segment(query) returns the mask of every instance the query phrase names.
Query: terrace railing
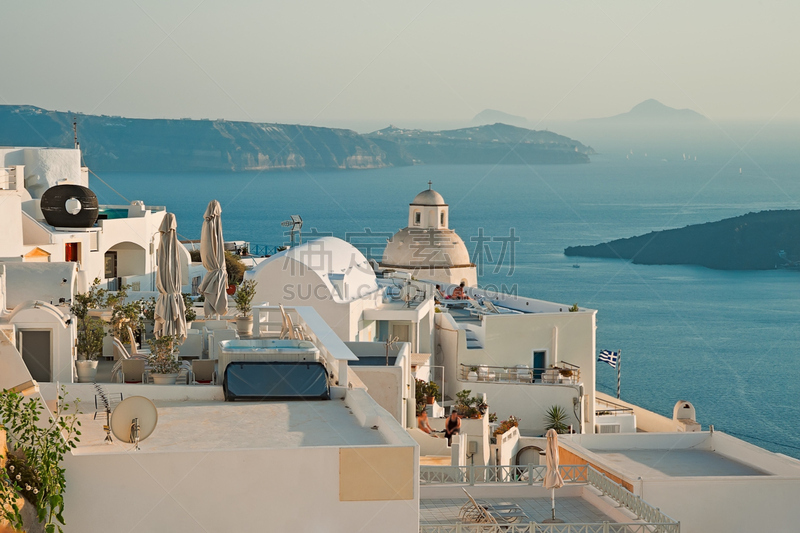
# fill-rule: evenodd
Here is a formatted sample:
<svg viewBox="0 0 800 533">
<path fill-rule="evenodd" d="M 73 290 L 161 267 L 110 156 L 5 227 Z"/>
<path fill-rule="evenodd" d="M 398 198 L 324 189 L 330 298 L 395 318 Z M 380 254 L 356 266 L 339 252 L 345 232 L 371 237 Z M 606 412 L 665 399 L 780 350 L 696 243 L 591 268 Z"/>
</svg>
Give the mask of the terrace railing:
<svg viewBox="0 0 800 533">
<path fill-rule="evenodd" d="M 423 524 L 420 530 L 427 533 L 442 533 L 451 531 L 470 532 L 528 532 L 565 533 L 618 532 L 679 533 L 681 525 L 657 509 L 589 465 L 559 465 L 559 470 L 565 483 L 588 484 L 625 507 L 644 522 L 627 524 L 614 523 L 576 524 L 525 524 L 503 525 L 501 529 L 483 529 L 491 526 L 479 524 Z M 518 465 L 476 466 L 472 465 L 456 466 L 420 465 L 420 485 L 510 483 L 531 485 L 542 483 L 546 470 L 546 465 Z M 456 530 L 456 526 L 462 527 Z"/>
<path fill-rule="evenodd" d="M 679 533 L 680 527 L 678 523 L 616 523 L 612 522 L 590 523 L 570 523 L 550 524 L 530 522 L 522 524 L 472 524 L 464 523 L 442 524 L 421 524 L 420 533 Z"/>
<path fill-rule="evenodd" d="M 617 403 L 599 398 L 595 398 L 595 412 L 596 416 L 609 415 L 627 415 L 634 414 L 633 408 L 627 407 Z"/>
<path fill-rule="evenodd" d="M 533 368 L 525 366 L 497 366 L 460 364 L 459 377 L 461 381 L 469 381 L 470 370 L 476 367 L 477 381 L 485 382 L 540 384 L 575 384 L 580 383 L 580 366 L 565 362 L 561 362 L 552 367 L 544 368 Z"/>
</svg>

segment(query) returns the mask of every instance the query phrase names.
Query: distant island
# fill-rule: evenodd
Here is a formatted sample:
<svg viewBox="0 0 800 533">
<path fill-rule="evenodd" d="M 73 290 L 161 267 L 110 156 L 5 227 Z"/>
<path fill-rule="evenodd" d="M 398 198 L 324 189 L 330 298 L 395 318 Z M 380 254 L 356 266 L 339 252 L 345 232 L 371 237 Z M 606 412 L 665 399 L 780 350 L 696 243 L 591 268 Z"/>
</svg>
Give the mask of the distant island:
<svg viewBox="0 0 800 533">
<path fill-rule="evenodd" d="M 596 245 L 567 247 L 564 252 L 566 256 L 574 256 L 627 259 L 637 264 L 656 265 L 697 265 L 720 270 L 765 270 L 779 268 L 797 268 L 800 264 L 800 210 L 775 210 L 748 214 L 715 222 L 687 226 L 682 228 L 650 232 L 644 235 L 612 241 Z"/>
<path fill-rule="evenodd" d="M 79 140 L 86 165 L 97 171 L 170 172 L 193 171 L 232 171 L 298 169 L 315 170 L 360 169 L 429 164 L 564 164 L 587 163 L 594 150 L 567 137 L 544 131 L 537 131 L 499 124 L 436 132 L 390 128 L 363 135 L 351 130 L 310 126 L 217 120 L 163 119 L 136 119 L 52 111 L 32 106 L 0 105 L 0 146 L 36 146 L 73 147 L 73 117 L 77 117 Z"/>
<path fill-rule="evenodd" d="M 586 124 L 596 124 L 626 126 L 639 125 L 643 126 L 664 125 L 692 125 L 705 124 L 710 122 L 705 116 L 690 109 L 676 109 L 665 105 L 654 99 L 648 99 L 634 106 L 630 111 L 609 117 L 584 119 L 578 122 Z"/>
</svg>

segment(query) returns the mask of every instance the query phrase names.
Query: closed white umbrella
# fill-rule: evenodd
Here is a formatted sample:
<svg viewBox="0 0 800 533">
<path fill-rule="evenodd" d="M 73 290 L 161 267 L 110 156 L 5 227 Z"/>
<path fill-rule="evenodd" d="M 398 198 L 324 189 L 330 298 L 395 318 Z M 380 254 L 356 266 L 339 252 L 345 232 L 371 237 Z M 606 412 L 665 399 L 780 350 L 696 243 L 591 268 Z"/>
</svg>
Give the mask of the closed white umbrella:
<svg viewBox="0 0 800 533">
<path fill-rule="evenodd" d="M 546 452 L 546 472 L 543 483 L 543 487 L 551 490 L 551 500 L 552 518 L 543 521 L 546 523 L 560 523 L 564 521 L 555 517 L 555 489 L 560 488 L 564 485 L 564 481 L 559 471 L 559 463 L 558 440 L 557 432 L 553 429 L 549 429 L 546 434 L 547 441 Z"/>
<path fill-rule="evenodd" d="M 177 225 L 174 214 L 167 213 L 159 229 L 161 236 L 158 252 L 157 286 L 159 293 L 155 308 L 155 316 L 154 335 L 158 337 L 166 335 L 171 335 L 179 337 L 181 342 L 186 338 L 185 306 L 181 290 L 181 284 L 182 276 L 176 229 Z"/>
<path fill-rule="evenodd" d="M 227 314 L 228 308 L 226 291 L 228 284 L 228 279 L 225 262 L 224 243 L 221 222 L 221 206 L 217 200 L 212 200 L 208 205 L 204 218 L 201 234 L 201 245 L 200 249 L 202 262 L 207 272 L 199 288 L 199 292 L 205 297 L 204 309 L 206 318 L 214 315 L 221 316 Z"/>
</svg>

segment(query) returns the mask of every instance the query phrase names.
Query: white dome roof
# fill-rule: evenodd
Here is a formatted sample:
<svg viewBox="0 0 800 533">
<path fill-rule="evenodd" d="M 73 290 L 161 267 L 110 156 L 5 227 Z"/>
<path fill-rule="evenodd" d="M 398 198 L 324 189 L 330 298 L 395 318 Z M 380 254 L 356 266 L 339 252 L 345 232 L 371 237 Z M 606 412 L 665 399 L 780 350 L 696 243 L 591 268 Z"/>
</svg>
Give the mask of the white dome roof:
<svg viewBox="0 0 800 533">
<path fill-rule="evenodd" d="M 411 269 L 422 267 L 457 267 L 472 266 L 468 251 L 462 239 L 451 229 L 436 229 L 404 228 L 396 233 L 388 243 L 384 251 L 382 266 L 387 267 L 397 267 Z"/>
<path fill-rule="evenodd" d="M 258 264 L 256 268 L 246 273 L 246 278 L 260 280 L 259 272 L 269 269 L 271 263 L 280 262 L 282 279 L 271 278 L 270 283 L 288 283 L 290 278 L 300 276 L 307 273 L 317 276 L 325 285 L 336 304 L 357 300 L 378 290 L 375 273 L 364 255 L 350 243 L 334 237 L 323 237 L 281 252 Z M 287 265 L 291 261 L 302 264 L 306 268 L 300 269 Z"/>
<path fill-rule="evenodd" d="M 431 189 L 427 189 L 416 195 L 411 204 L 412 205 L 439 206 L 446 206 L 444 199 L 437 191 Z"/>
</svg>

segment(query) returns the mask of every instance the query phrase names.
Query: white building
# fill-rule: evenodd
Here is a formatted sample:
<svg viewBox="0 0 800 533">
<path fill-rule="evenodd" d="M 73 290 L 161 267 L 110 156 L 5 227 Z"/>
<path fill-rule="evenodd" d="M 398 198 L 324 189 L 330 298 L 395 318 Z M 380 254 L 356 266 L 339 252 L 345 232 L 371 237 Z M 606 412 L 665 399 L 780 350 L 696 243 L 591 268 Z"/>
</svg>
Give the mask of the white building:
<svg viewBox="0 0 800 533">
<path fill-rule="evenodd" d="M 410 342 L 412 353 L 432 354 L 434 303 L 432 286 L 403 279 L 379 279 L 362 253 L 349 243 L 334 237 L 324 237 L 281 252 L 259 263 L 253 270 L 246 273 L 246 278 L 258 281 L 255 300 L 275 305 L 296 306 L 309 305 L 314 307 L 343 341 L 384 341 L 390 337 L 396 337 L 398 342 Z M 404 285 L 413 285 L 413 297 L 402 300 Z"/>
<path fill-rule="evenodd" d="M 476 267 L 471 261 L 465 244 L 455 231 L 449 228 L 449 207 L 439 193 L 431 189 L 429 181 L 429 188 L 417 194 L 409 206 L 408 226 L 397 232 L 388 242 L 380 266 L 385 269 L 390 269 L 408 272 L 416 278 L 447 284 L 459 284 L 462 280 L 469 286 L 477 285 Z"/>
</svg>

